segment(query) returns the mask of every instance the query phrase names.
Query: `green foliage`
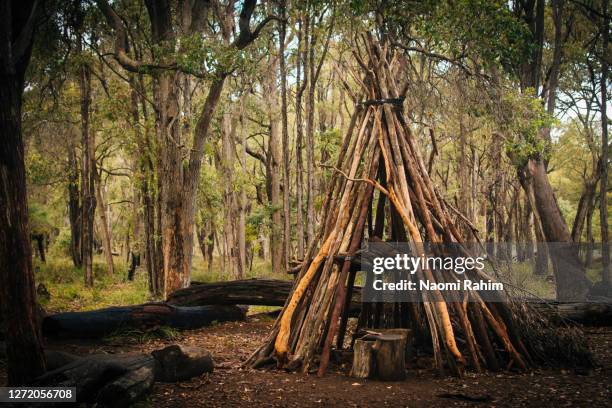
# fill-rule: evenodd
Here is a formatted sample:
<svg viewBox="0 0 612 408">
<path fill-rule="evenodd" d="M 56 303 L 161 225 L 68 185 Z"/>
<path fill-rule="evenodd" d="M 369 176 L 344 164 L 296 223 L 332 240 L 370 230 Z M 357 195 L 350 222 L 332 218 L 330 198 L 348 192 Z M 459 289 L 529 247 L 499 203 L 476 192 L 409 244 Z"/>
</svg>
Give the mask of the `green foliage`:
<svg viewBox="0 0 612 408">
<path fill-rule="evenodd" d="M 51 235 L 55 232 L 55 228 L 51 222 L 47 210 L 43 206 L 39 204 L 34 202 L 28 206 L 29 214 L 30 232 L 33 234 L 38 234 Z"/>
<path fill-rule="evenodd" d="M 326 131 L 317 133 L 316 138 L 318 142 L 318 147 L 321 152 L 325 152 L 332 158 L 336 158 L 342 143 L 342 136 L 339 129 L 335 128 Z"/>
<path fill-rule="evenodd" d="M 530 38 L 528 27 L 514 16 L 507 1 L 495 0 L 462 0 L 449 2 L 433 0 L 419 1 L 353 0 L 350 4 L 356 17 L 365 13 L 382 14 L 385 29 L 404 45 L 424 46 L 428 51 L 441 53 L 452 59 L 469 55 L 474 56 L 481 63 L 495 63 L 503 65 L 514 65 L 528 55 Z"/>
<path fill-rule="evenodd" d="M 231 73 L 237 71 L 242 75 L 248 75 L 254 73 L 257 67 L 257 61 L 252 54 L 254 46 L 247 49 L 240 50 L 235 47 L 229 45 L 222 39 L 214 37 L 202 37 L 202 34 L 197 33 L 190 36 L 181 37 L 178 41 L 179 45 L 178 52 L 173 52 L 173 47 L 154 48 L 154 53 L 158 56 L 158 60 L 163 61 L 163 55 L 171 55 L 173 59 L 181 70 L 201 76 L 210 79 L 214 79 L 217 75 Z"/>
<path fill-rule="evenodd" d="M 527 94 L 522 94 L 515 92 L 507 92 L 504 96 L 502 104 L 505 117 L 505 131 L 508 136 L 506 143 L 506 152 L 513 164 L 519 168 L 523 166 L 531 159 L 539 159 L 548 160 L 550 153 L 548 143 L 541 135 L 542 129 L 546 128 L 550 129 L 556 122 L 544 109 L 541 99 Z"/>
</svg>

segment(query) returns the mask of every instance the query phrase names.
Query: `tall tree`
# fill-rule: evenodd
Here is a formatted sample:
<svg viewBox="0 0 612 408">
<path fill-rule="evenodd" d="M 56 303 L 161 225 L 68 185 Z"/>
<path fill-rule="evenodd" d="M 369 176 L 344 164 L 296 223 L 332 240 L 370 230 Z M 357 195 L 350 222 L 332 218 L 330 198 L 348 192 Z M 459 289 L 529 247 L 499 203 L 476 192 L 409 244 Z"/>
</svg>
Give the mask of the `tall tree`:
<svg viewBox="0 0 612 408">
<path fill-rule="evenodd" d="M 0 209 L 3 218 L 0 224 L 0 312 L 5 325 L 8 370 L 8 385 L 24 385 L 45 371 L 45 359 L 42 346 L 42 338 L 37 314 L 30 238 L 22 130 L 22 97 L 26 73 L 32 49 L 34 32 L 41 6 L 37 0 L 5 1 L 0 3 L 0 124 Z"/>
<path fill-rule="evenodd" d="M 91 68 L 87 62 L 82 62 L 79 68 L 80 110 L 81 126 L 81 148 L 82 152 L 81 187 L 81 246 L 85 285 L 89 287 L 93 286 L 93 260 L 94 220 L 96 204 L 95 171 L 96 173 L 95 141 L 94 132 L 90 132 L 91 79 Z M 83 51 L 82 45 L 84 34 L 79 35 L 77 47 L 80 55 Z"/>
<path fill-rule="evenodd" d="M 195 201 L 205 144 L 214 113 L 219 102 L 225 81 L 232 69 L 231 65 L 234 61 L 230 55 L 238 56 L 238 52 L 253 42 L 267 23 L 275 18 L 271 17 L 263 19 L 255 29 L 251 30 L 251 21 L 257 4 L 257 0 L 245 0 L 237 22 L 238 28 L 231 43 L 224 46 L 220 52 L 231 58 L 227 65 L 227 59 L 211 72 L 197 72 L 181 67 L 174 58 L 171 51 L 177 43 L 178 36 L 174 26 L 173 8 L 168 0 L 145 1 L 151 28 L 152 41 L 155 46 L 155 63 L 145 62 L 129 55 L 127 47 L 128 33 L 122 19 L 106 1 L 98 0 L 97 4 L 115 33 L 115 58 L 128 71 L 152 75 L 154 86 L 154 102 L 156 109 L 156 131 L 159 144 L 157 161 L 158 193 L 157 204 L 160 220 L 162 270 L 155 273 L 163 275 L 163 290 L 164 296 L 178 288 L 188 286 L 190 279 L 195 213 Z M 176 72 L 210 77 L 208 93 L 192 134 L 183 134 L 180 124 L 179 83 L 176 79 Z M 211 4 L 207 2 L 191 1 L 182 6 L 190 8 L 192 33 L 201 35 Z M 230 1 L 224 8 L 233 12 L 236 2 Z"/>
<path fill-rule="evenodd" d="M 602 38 L 601 75 L 601 116 L 602 138 L 602 148 L 600 172 L 600 218 L 602 246 L 603 247 L 602 256 L 603 267 L 602 274 L 602 281 L 609 286 L 612 285 L 612 281 L 610 277 L 610 248 L 607 201 L 608 187 L 609 147 L 608 128 L 607 105 L 607 80 L 609 73 L 608 49 L 610 25 L 610 19 L 607 0 L 602 0 L 602 15 L 601 34 Z"/>
<path fill-rule="evenodd" d="M 534 212 L 537 226 L 541 226 L 541 233 L 547 242 L 555 243 L 556 250 L 550 254 L 556 278 L 557 298 L 561 300 L 582 299 L 587 293 L 590 286 L 583 267 L 578 257 L 578 250 L 572 243 L 570 232 L 558 205 L 557 200 L 546 171 L 547 160 L 541 149 L 535 149 L 537 153 L 521 159 L 518 170 L 521 184 L 530 200 L 531 207 Z M 521 66 L 521 90 L 526 91 L 538 91 L 541 85 L 542 59 L 544 36 L 544 14 L 545 4 L 544 0 L 530 0 L 516 3 L 517 11 L 529 28 L 531 35 L 531 55 Z M 545 145 L 549 141 L 549 125 L 540 129 L 539 135 Z M 556 98 L 556 89 L 550 88 L 547 97 Z M 525 142 L 538 144 L 537 138 Z M 567 244 L 559 250 L 561 243 Z"/>
<path fill-rule="evenodd" d="M 283 187 L 283 266 L 286 271 L 289 266 L 289 261 L 291 258 L 291 219 L 290 196 L 290 153 L 288 124 L 287 83 L 287 72 L 285 50 L 286 31 L 287 25 L 286 0 L 280 0 L 279 8 L 281 21 L 279 24 L 279 53 L 281 96 L 282 139 Z"/>
<path fill-rule="evenodd" d="M 271 214 L 271 223 L 270 248 L 273 272 L 278 273 L 283 273 L 283 258 L 281 198 L 280 190 L 281 180 L 281 166 L 282 162 L 280 149 L 281 145 L 280 123 L 282 112 L 278 109 L 277 76 L 278 58 L 271 53 L 268 60 L 266 76 L 264 82 L 266 106 L 268 111 L 269 127 L 268 150 L 267 158 L 268 160 L 267 172 L 269 176 L 270 187 L 269 192 L 269 202 Z M 273 41 L 270 41 L 270 48 L 272 48 Z M 288 185 L 283 185 L 286 190 Z"/>
<path fill-rule="evenodd" d="M 303 95 L 308 85 L 308 76 L 306 70 L 308 63 L 308 53 L 310 22 L 310 15 L 307 7 L 306 10 L 300 10 L 300 16 L 298 22 L 298 42 L 296 70 L 296 93 L 295 97 L 296 123 L 296 223 L 297 255 L 301 260 L 304 256 L 305 244 L 304 217 L 304 210 L 303 206 L 304 202 L 304 175 L 303 152 L 304 134 L 303 113 L 304 109 L 303 104 Z"/>
</svg>

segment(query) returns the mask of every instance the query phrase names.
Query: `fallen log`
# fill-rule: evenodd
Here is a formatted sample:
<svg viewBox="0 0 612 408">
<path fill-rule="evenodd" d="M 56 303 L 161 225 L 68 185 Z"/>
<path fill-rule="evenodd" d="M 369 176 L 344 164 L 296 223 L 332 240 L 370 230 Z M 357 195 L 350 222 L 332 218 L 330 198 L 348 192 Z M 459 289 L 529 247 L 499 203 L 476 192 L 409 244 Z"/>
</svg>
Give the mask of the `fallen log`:
<svg viewBox="0 0 612 408">
<path fill-rule="evenodd" d="M 235 304 L 250 305 L 283 306 L 291 290 L 293 282 L 280 280 L 251 279 L 225 282 L 203 283 L 193 282 L 190 287 L 178 290 L 169 295 L 168 303 L 178 306 L 231 305 Z M 528 300 L 531 305 L 543 314 L 549 316 L 554 322 L 558 323 L 565 319 L 581 324 L 599 326 L 612 325 L 612 303 L 560 303 L 553 301 L 542 303 Z M 353 317 L 358 314 L 361 308 L 361 287 L 354 287 L 350 307 L 350 313 Z M 356 256 L 353 262 L 359 262 L 363 259 Z"/>
<path fill-rule="evenodd" d="M 168 300 L 169 304 L 180 306 L 229 305 L 239 304 L 246 305 L 283 306 L 293 286 L 293 282 L 280 280 L 250 279 L 224 282 L 204 283 L 193 282 L 190 287 L 177 290 L 169 295 Z M 361 309 L 361 288 L 355 286 L 350 309 L 353 315 Z"/>
<path fill-rule="evenodd" d="M 151 303 L 133 306 L 114 307 L 91 311 L 79 312 L 68 312 L 49 315 L 44 318 L 42 326 L 43 334 L 52 337 L 93 338 L 102 337 L 124 329 L 131 329 L 148 330 L 164 326 L 182 330 L 193 329 L 208 326 L 215 322 L 246 320 L 246 308 L 230 305 L 215 305 L 192 307 L 183 307 L 160 303 Z"/>
<path fill-rule="evenodd" d="M 532 308 L 549 317 L 555 323 L 575 323 L 588 326 L 612 326 L 612 303 L 580 302 L 575 302 L 563 303 L 552 301 L 550 302 L 533 302 L 529 303 Z"/>
<path fill-rule="evenodd" d="M 149 354 L 120 354 L 116 355 L 95 355 L 79 358 L 68 364 L 47 373 L 37 379 L 33 386 L 76 387 L 76 400 L 80 403 L 95 403 L 100 406 L 107 407 L 115 406 L 120 407 L 126 407 L 139 399 L 152 387 L 155 377 L 155 359 Z"/>
<path fill-rule="evenodd" d="M 61 352 L 50 352 L 46 354 L 53 361 L 66 361 L 67 363 L 46 373 L 34 381 L 34 386 L 76 387 L 76 402 L 94 404 L 101 407 L 127 407 L 143 397 L 151 388 L 155 381 L 174 382 L 187 380 L 213 371 L 214 363 L 209 352 L 199 347 L 176 345 L 172 345 L 163 349 L 154 351 L 149 354 L 105 354 L 80 357 Z"/>
<path fill-rule="evenodd" d="M 192 282 L 191 286 L 172 292 L 169 296 L 167 302 L 174 305 L 187 306 L 220 305 L 233 305 L 237 304 L 252 305 L 281 306 L 283 305 L 291 289 L 292 285 L 292 281 L 257 279 L 207 283 Z"/>
</svg>

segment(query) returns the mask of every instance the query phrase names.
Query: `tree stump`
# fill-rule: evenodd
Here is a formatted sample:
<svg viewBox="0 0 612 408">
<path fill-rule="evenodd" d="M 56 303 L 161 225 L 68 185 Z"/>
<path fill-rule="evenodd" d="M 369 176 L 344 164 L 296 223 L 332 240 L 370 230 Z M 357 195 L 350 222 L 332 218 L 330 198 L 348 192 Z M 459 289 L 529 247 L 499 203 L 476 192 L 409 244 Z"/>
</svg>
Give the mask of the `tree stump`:
<svg viewBox="0 0 612 408">
<path fill-rule="evenodd" d="M 357 378 L 371 378 L 375 376 L 376 368 L 375 363 L 376 361 L 373 348 L 375 342 L 373 340 L 357 339 L 354 344 L 353 366 L 350 375 Z"/>
<path fill-rule="evenodd" d="M 414 341 L 414 337 L 412 335 L 412 330 L 403 328 L 397 328 L 393 329 L 387 329 L 381 330 L 381 334 L 394 334 L 402 336 L 404 338 L 405 350 L 405 360 L 408 361 L 415 357 Z"/>
<path fill-rule="evenodd" d="M 199 347 L 180 345 L 172 345 L 163 349 L 154 351 L 150 354 L 156 359 L 155 377 L 157 381 L 166 382 L 174 382 L 183 381 L 203 374 L 212 372 L 214 368 L 214 364 L 210 352 L 204 349 Z"/>
<path fill-rule="evenodd" d="M 406 351 L 408 347 L 408 339 L 410 330 L 406 329 L 389 329 L 379 333 L 369 333 L 355 341 L 354 347 L 353 364 L 351 372 L 351 376 L 358 378 L 377 378 L 384 381 L 396 381 L 405 379 L 406 374 L 405 369 Z"/>
<path fill-rule="evenodd" d="M 386 334 L 378 336 L 372 348 L 375 352 L 376 360 L 376 368 L 377 378 L 384 381 L 398 381 L 406 378 L 405 363 L 406 337 L 400 334 Z"/>
</svg>

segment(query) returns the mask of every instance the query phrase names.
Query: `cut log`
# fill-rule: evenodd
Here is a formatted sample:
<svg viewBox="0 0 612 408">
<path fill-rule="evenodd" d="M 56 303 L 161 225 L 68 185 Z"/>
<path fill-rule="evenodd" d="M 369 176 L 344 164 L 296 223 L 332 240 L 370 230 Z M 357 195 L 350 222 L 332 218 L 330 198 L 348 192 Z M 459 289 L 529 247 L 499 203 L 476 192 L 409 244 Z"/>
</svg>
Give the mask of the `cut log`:
<svg viewBox="0 0 612 408">
<path fill-rule="evenodd" d="M 48 352 L 47 357 L 55 365 L 62 360 L 68 363 L 46 373 L 35 381 L 35 386 L 52 386 L 75 387 L 77 402 L 94 404 L 101 407 L 127 407 L 143 397 L 151 388 L 155 381 L 173 382 L 187 380 L 213 371 L 214 367 L 210 353 L 204 349 L 191 346 L 173 345 L 149 354 L 108 354 L 80 357 L 61 352 Z"/>
<path fill-rule="evenodd" d="M 118 355 L 95 355 L 82 358 L 47 373 L 37 379 L 34 385 L 39 386 L 76 387 L 76 394 L 77 402 L 86 403 L 96 403 L 101 406 L 128 406 L 143 396 L 152 386 L 154 377 L 155 361 L 150 354 L 120 354 Z"/>
<path fill-rule="evenodd" d="M 47 336 L 78 338 L 98 338 L 125 329 L 135 329 L 146 330 L 163 326 L 179 329 L 194 329 L 207 326 L 215 322 L 246 320 L 246 309 L 238 306 L 221 305 L 193 307 L 181 307 L 160 303 L 152 303 L 134 306 L 116 307 L 84 312 L 72 312 L 60 313 L 48 316 L 43 321 L 43 334 Z"/>
<path fill-rule="evenodd" d="M 293 286 L 293 282 L 280 280 L 250 279 L 224 282 L 204 283 L 192 282 L 190 287 L 177 290 L 169 295 L 167 303 L 179 306 L 229 305 L 250 305 L 283 306 Z M 360 310 L 361 294 L 361 287 L 354 287 L 350 309 L 352 315 L 356 315 Z"/>
<path fill-rule="evenodd" d="M 375 376 L 376 368 L 375 364 L 376 360 L 373 348 L 375 342 L 373 340 L 357 339 L 354 344 L 354 348 L 353 363 L 351 371 L 351 376 L 357 378 L 372 378 Z"/>
<path fill-rule="evenodd" d="M 155 379 L 153 367 L 147 365 L 135 370 L 128 372 L 102 387 L 96 398 L 97 406 L 104 407 L 118 407 L 120 408 L 132 406 L 132 404 L 140 399 L 152 388 Z"/>
<path fill-rule="evenodd" d="M 352 376 L 358 378 L 376 378 L 385 381 L 396 381 L 403 380 L 406 374 L 405 369 L 406 351 L 408 347 L 408 340 L 410 329 L 387 329 L 380 332 L 369 332 L 354 342 L 353 366 L 351 372 Z"/>
<path fill-rule="evenodd" d="M 212 372 L 214 367 L 212 356 L 207 350 L 198 347 L 179 345 L 172 345 L 161 350 L 153 351 L 152 354 L 156 361 L 156 371 L 155 376 L 157 381 L 168 382 L 174 382 L 183 381 L 202 374 Z"/>
<path fill-rule="evenodd" d="M 376 370 L 377 378 L 384 381 L 397 381 L 405 379 L 406 376 L 405 363 L 406 337 L 400 334 L 383 334 L 378 337 L 372 347 L 375 353 L 376 359 Z"/>
</svg>

